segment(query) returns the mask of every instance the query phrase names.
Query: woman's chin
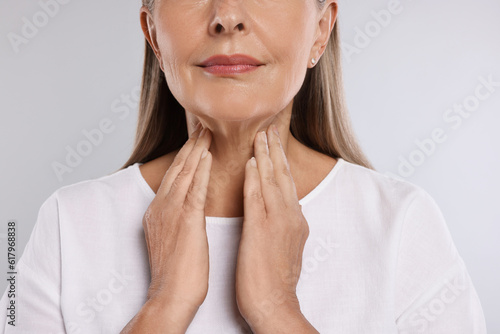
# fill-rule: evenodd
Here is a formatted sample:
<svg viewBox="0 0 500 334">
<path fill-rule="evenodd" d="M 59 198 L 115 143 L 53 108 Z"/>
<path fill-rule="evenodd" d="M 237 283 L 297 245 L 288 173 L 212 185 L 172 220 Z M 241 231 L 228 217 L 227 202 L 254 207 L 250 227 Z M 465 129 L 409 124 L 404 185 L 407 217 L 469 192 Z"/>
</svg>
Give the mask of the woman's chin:
<svg viewBox="0 0 500 334">
<path fill-rule="evenodd" d="M 210 118 L 223 121 L 244 121 L 250 119 L 266 118 L 272 116 L 269 112 L 270 108 L 265 108 L 261 105 L 256 105 L 254 100 L 252 104 L 248 101 L 237 101 L 233 100 L 226 103 L 219 103 L 222 101 L 214 101 L 217 103 L 207 103 L 197 108 L 193 108 L 192 110 L 198 110 L 195 114 L 202 117 L 204 116 Z"/>
</svg>

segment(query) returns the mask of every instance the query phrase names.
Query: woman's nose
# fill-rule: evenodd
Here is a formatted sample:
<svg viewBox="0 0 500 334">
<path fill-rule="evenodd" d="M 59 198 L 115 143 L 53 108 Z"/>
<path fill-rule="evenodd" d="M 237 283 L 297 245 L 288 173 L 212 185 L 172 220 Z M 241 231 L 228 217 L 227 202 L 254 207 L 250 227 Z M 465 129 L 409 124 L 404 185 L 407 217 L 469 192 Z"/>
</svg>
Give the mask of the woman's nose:
<svg viewBox="0 0 500 334">
<path fill-rule="evenodd" d="M 247 26 L 244 19 L 245 14 L 242 1 L 234 0 L 220 0 L 218 1 L 213 1 L 213 13 L 212 11 L 213 19 L 210 24 L 209 30 L 211 35 L 230 34 L 247 30 Z"/>
</svg>

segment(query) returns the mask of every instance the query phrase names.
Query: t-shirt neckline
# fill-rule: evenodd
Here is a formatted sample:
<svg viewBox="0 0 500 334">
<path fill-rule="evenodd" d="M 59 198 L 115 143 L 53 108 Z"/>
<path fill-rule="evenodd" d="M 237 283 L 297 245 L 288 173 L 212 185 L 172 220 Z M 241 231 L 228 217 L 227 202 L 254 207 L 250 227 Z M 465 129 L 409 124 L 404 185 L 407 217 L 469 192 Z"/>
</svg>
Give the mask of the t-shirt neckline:
<svg viewBox="0 0 500 334">
<path fill-rule="evenodd" d="M 313 189 L 301 199 L 299 200 L 299 204 L 302 206 L 306 205 L 309 202 L 321 192 L 330 182 L 338 172 L 341 166 L 345 164 L 345 160 L 339 157 L 336 163 L 333 167 L 321 182 Z M 137 162 L 130 166 L 134 175 L 136 180 L 138 180 L 140 186 L 148 198 L 148 199 L 153 200 L 156 194 L 149 185 L 144 178 L 140 170 L 139 166 L 144 163 Z M 242 222 L 243 217 L 224 217 L 206 216 L 206 221 L 214 223 L 231 223 Z"/>
</svg>

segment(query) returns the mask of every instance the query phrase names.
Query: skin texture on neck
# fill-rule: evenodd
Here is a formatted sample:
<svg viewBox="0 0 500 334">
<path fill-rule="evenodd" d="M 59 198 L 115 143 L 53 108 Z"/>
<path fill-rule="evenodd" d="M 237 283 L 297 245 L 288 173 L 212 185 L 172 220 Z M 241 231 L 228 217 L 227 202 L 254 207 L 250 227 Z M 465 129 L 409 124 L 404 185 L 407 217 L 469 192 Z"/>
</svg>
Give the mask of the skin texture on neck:
<svg viewBox="0 0 500 334">
<path fill-rule="evenodd" d="M 299 157 L 303 155 L 289 154 L 290 151 L 299 151 L 299 144 L 288 130 L 290 121 L 292 102 L 286 108 L 273 117 L 260 119 L 252 118 L 248 120 L 238 122 L 198 117 L 186 111 L 186 118 L 188 125 L 188 133 L 191 133 L 200 121 L 205 128 L 211 129 L 212 141 L 210 148 L 212 160 L 211 178 L 207 197 L 206 216 L 243 216 L 243 187 L 245 175 L 245 163 L 254 155 L 253 148 L 254 138 L 258 131 L 266 130 L 269 124 L 275 124 L 278 128 L 284 151 L 287 157 Z"/>
</svg>

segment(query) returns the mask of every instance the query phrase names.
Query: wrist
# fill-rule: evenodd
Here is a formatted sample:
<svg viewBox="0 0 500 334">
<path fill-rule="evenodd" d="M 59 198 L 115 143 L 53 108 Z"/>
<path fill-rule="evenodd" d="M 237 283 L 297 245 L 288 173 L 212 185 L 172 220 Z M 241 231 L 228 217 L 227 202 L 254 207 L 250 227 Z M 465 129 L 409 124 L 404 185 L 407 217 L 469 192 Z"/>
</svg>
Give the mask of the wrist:
<svg viewBox="0 0 500 334">
<path fill-rule="evenodd" d="M 197 312 L 199 307 L 194 306 L 181 299 L 168 298 L 157 295 L 148 299 L 146 304 L 148 308 L 148 312 L 155 317 L 151 317 L 161 323 L 159 327 L 169 330 L 165 333 L 185 333 L 190 324 Z"/>
<path fill-rule="evenodd" d="M 262 330 L 265 329 L 269 330 L 279 328 L 280 326 L 280 322 L 293 317 L 297 317 L 299 312 L 296 311 L 293 307 L 289 305 L 284 303 L 277 304 L 265 303 L 267 304 L 262 303 L 259 308 L 255 308 L 250 312 L 245 314 L 244 318 L 254 333 L 262 333 Z"/>
<path fill-rule="evenodd" d="M 253 312 L 247 322 L 255 334 L 263 333 L 318 333 L 303 315 L 298 304 L 292 304 L 284 303 L 271 310 L 262 310 L 262 312 Z"/>
<path fill-rule="evenodd" d="M 147 333 L 158 332 L 169 334 L 181 334 L 185 333 L 195 315 L 197 308 L 187 307 L 182 304 L 174 304 L 171 300 L 158 298 L 157 296 L 149 298 L 149 294 L 146 302 L 136 315 L 127 324 L 120 333 L 125 334 Z"/>
</svg>

